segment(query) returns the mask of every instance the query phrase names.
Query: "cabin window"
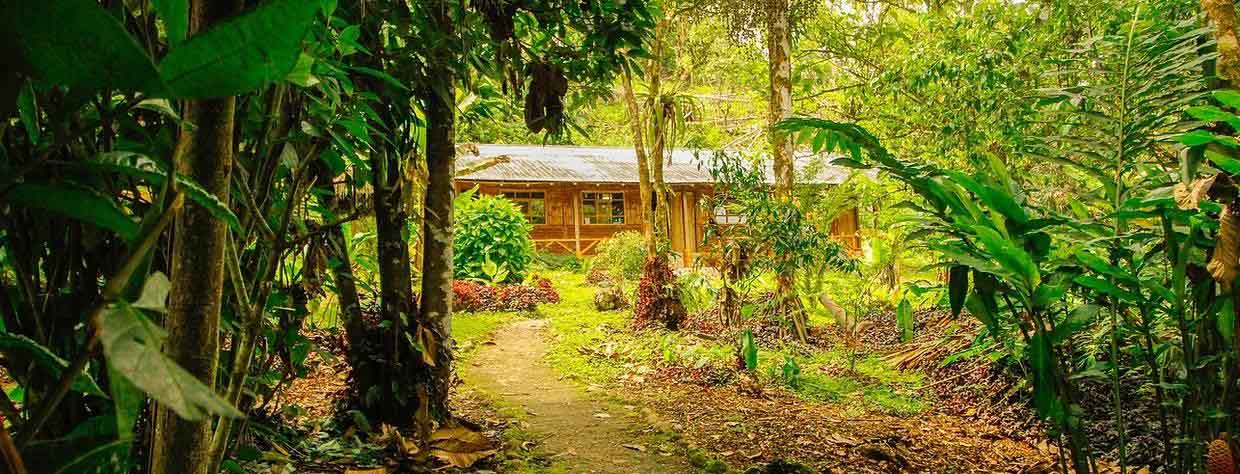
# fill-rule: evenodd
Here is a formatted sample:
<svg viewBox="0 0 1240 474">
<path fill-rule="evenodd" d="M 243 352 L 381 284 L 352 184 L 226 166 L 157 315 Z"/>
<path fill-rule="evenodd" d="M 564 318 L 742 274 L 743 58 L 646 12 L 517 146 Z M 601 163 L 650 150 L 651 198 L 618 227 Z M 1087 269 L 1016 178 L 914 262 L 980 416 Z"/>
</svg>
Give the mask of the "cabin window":
<svg viewBox="0 0 1240 474">
<path fill-rule="evenodd" d="M 730 203 L 717 205 L 714 210 L 713 221 L 717 224 L 733 225 L 745 223 L 745 217 L 739 214 L 735 208 L 735 204 Z"/>
<path fill-rule="evenodd" d="M 625 224 L 625 205 L 623 192 L 582 192 L 582 205 L 584 224 Z"/>
<path fill-rule="evenodd" d="M 507 199 L 514 202 L 520 209 L 527 219 L 530 224 L 546 224 L 545 192 L 539 191 L 506 191 L 501 194 Z"/>
</svg>

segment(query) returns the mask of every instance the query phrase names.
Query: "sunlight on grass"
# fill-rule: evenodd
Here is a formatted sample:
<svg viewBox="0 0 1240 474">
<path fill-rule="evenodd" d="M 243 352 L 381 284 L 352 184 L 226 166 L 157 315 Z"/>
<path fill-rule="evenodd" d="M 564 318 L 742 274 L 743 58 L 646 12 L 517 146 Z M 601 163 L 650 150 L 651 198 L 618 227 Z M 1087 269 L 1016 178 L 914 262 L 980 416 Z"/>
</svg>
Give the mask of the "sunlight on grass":
<svg viewBox="0 0 1240 474">
<path fill-rule="evenodd" d="M 733 363 L 735 351 L 731 341 L 704 342 L 677 332 L 651 331 L 634 334 L 628 328 L 632 309 L 602 312 L 595 310 L 592 303 L 594 288 L 584 282 L 584 275 L 565 271 L 547 273 L 561 295 L 561 304 L 540 306 L 539 313 L 549 319 L 553 338 L 546 359 L 557 372 L 586 383 L 601 384 L 613 381 L 632 369 L 634 365 L 664 363 L 692 367 L 710 364 L 726 366 Z M 871 410 L 897 415 L 916 414 L 925 408 L 925 403 L 915 395 L 923 379 L 920 373 L 900 371 L 873 354 L 862 354 L 857 357 L 855 374 L 851 374 L 848 352 L 841 347 L 833 347 L 807 356 L 794 354 L 783 348 L 760 347 L 758 372 L 767 383 L 782 384 L 782 367 L 788 355 L 793 355 L 802 368 L 801 383 L 793 392 L 808 402 L 853 405 L 859 414 Z"/>
<path fill-rule="evenodd" d="M 652 334 L 634 335 L 626 330 L 630 318 L 629 310 L 608 311 L 604 312 L 595 310 L 593 306 L 594 288 L 585 283 L 583 274 L 559 271 L 547 274 L 560 293 L 561 300 L 559 304 L 542 306 L 539 311 L 550 320 L 554 340 L 547 354 L 547 360 L 553 368 L 559 372 L 588 383 L 605 383 L 615 379 L 624 373 L 632 360 L 650 360 L 658 346 L 657 336 Z"/>
<path fill-rule="evenodd" d="M 454 313 L 452 321 L 452 335 L 458 346 L 466 344 L 478 344 L 498 328 L 522 316 L 518 313 L 508 312 L 478 312 L 476 313 Z"/>
</svg>

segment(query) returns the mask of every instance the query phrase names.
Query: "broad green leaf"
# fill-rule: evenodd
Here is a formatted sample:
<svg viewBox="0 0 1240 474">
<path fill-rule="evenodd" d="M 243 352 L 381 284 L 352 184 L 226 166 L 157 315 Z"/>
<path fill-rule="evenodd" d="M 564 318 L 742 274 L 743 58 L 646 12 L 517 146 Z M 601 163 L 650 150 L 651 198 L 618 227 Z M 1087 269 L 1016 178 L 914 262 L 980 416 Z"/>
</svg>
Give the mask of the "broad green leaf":
<svg viewBox="0 0 1240 474">
<path fill-rule="evenodd" d="M 1240 109 L 1240 92 L 1228 89 L 1214 91 L 1212 94 L 1214 98 L 1225 105 L 1234 109 Z"/>
<path fill-rule="evenodd" d="M 104 472 L 127 472 L 129 468 L 130 440 L 116 440 L 96 447 L 62 465 L 54 474 L 80 474 Z"/>
<path fill-rule="evenodd" d="M 752 371 L 756 370 L 758 366 L 758 349 L 752 330 L 746 330 L 743 336 L 742 345 L 742 353 L 747 370 Z"/>
<path fill-rule="evenodd" d="M 408 90 L 408 87 L 398 79 L 385 72 L 368 67 L 358 66 L 350 67 L 351 70 L 377 78 L 401 90 Z"/>
<path fill-rule="evenodd" d="M 302 52 L 291 71 L 286 75 L 285 80 L 301 87 L 312 87 L 320 82 L 312 73 L 312 67 L 315 61 L 314 57 Z"/>
<path fill-rule="evenodd" d="M 954 265 L 949 271 L 949 301 L 953 316 L 959 316 L 962 309 L 969 290 L 969 275 L 970 271 L 969 267 L 962 265 Z"/>
<path fill-rule="evenodd" d="M 180 417 L 190 420 L 198 420 L 209 414 L 231 417 L 240 417 L 244 415 L 215 393 L 213 389 L 182 368 L 160 351 L 166 336 L 165 332 L 128 303 L 121 302 L 110 307 L 97 321 L 105 356 L 112 369 L 163 405 L 175 411 Z"/>
<path fill-rule="evenodd" d="M 1058 397 L 1054 388 L 1058 382 L 1055 376 L 1053 350 L 1049 342 L 1043 334 L 1035 334 L 1030 339 L 1028 349 L 1029 362 L 1032 367 L 1035 405 L 1039 414 L 1045 418 L 1062 424 L 1069 415 L 1067 408 Z"/>
<path fill-rule="evenodd" d="M 1217 330 L 1226 344 L 1233 345 L 1237 343 L 1236 327 L 1236 316 L 1234 308 L 1234 300 L 1231 298 L 1227 298 L 1220 311 L 1216 320 Z"/>
<path fill-rule="evenodd" d="M 108 88 L 158 95 L 166 90 L 151 59 L 117 19 L 108 13 L 95 0 L 44 0 L 40 1 L 9 1 L 0 6 L 0 22 L 0 26 L 15 33 L 19 50 L 39 78 L 51 84 L 93 90 Z"/>
<path fill-rule="evenodd" d="M 166 302 L 170 289 L 171 283 L 167 276 L 162 273 L 155 273 L 148 277 L 144 284 L 138 300 L 134 301 L 131 305 L 135 308 L 144 309 L 159 312 L 166 312 Z"/>
<path fill-rule="evenodd" d="M 106 196 L 76 187 L 29 183 L 15 185 L 3 199 L 11 204 L 32 209 L 39 209 L 53 212 L 72 219 L 92 224 L 115 232 L 127 240 L 132 240 L 137 234 L 139 227 L 133 218 L 125 214 Z"/>
<path fill-rule="evenodd" d="M 1052 343 L 1059 343 L 1067 340 L 1067 338 L 1086 327 L 1095 319 L 1102 308 L 1100 306 L 1091 304 L 1079 305 L 1071 311 L 1065 319 L 1057 324 L 1051 336 Z"/>
<path fill-rule="evenodd" d="M 131 439 L 137 422 L 146 403 L 146 396 L 125 377 L 114 369 L 113 365 L 108 363 L 109 389 L 112 396 L 115 416 L 116 432 L 120 439 Z"/>
<path fill-rule="evenodd" d="M 149 110 L 159 113 L 168 117 L 180 123 L 180 115 L 167 99 L 155 98 L 140 101 L 134 108 Z"/>
<path fill-rule="evenodd" d="M 1207 147 L 1204 154 L 1215 166 L 1231 175 L 1240 175 L 1240 160 L 1233 157 L 1228 154 L 1221 151 L 1226 149 L 1216 149 L 1212 147 Z"/>
<path fill-rule="evenodd" d="M 167 174 L 165 165 L 142 154 L 130 152 L 106 152 L 95 156 L 88 161 L 86 165 L 120 173 L 146 180 L 152 185 L 159 186 L 165 182 Z M 222 220 L 235 230 L 240 231 L 239 220 L 226 204 L 217 197 L 186 176 L 178 174 L 177 179 L 178 188 L 193 202 L 205 209 L 217 218 Z"/>
<path fill-rule="evenodd" d="M 32 144 L 38 144 L 40 133 L 38 119 L 38 112 L 36 98 L 32 83 L 27 81 L 19 93 L 17 105 L 20 119 Z"/>
<path fill-rule="evenodd" d="M 1123 301 L 1134 303 L 1140 302 L 1138 296 L 1125 290 L 1121 289 L 1108 280 L 1087 275 L 1080 275 L 1073 279 L 1073 282 L 1090 289 L 1113 297 Z"/>
<path fill-rule="evenodd" d="M 980 320 L 987 328 L 992 337 L 997 341 L 1002 340 L 1001 327 L 996 314 L 994 314 L 978 293 L 974 292 L 967 297 L 965 301 L 965 305 L 973 316 Z"/>
<path fill-rule="evenodd" d="M 51 350 L 24 336 L 10 333 L 1 333 L 0 338 L 0 350 L 12 358 L 14 354 L 20 353 L 48 372 L 52 379 L 59 379 L 69 366 L 68 362 L 55 354 Z M 86 371 L 76 375 L 71 386 L 74 391 L 106 398 L 107 396 L 92 377 Z"/>
<path fill-rule="evenodd" d="M 1199 129 L 1181 135 L 1175 138 L 1177 141 L 1182 144 L 1190 147 L 1202 145 L 1213 142 L 1216 136 L 1208 131 Z"/>
<path fill-rule="evenodd" d="M 991 228 L 983 226 L 973 226 L 978 239 L 989 254 L 1004 268 L 1022 277 L 1031 291 L 1040 283 L 1040 274 L 1029 253 L 1018 247 Z"/>
<path fill-rule="evenodd" d="M 301 50 L 301 41 L 318 8 L 317 2 L 301 0 L 274 0 L 240 16 L 230 19 L 192 37 L 170 51 L 160 64 L 162 76 L 176 97 L 189 98 L 221 97 L 237 95 L 253 91 L 269 83 L 283 79 L 295 65 Z"/>
<path fill-rule="evenodd" d="M 117 436 L 115 416 L 110 414 L 96 416 L 88 419 L 80 423 L 76 426 L 67 434 L 61 439 L 70 440 L 74 439 L 107 438 Z"/>
<path fill-rule="evenodd" d="M 906 342 L 912 339 L 914 335 L 914 325 L 913 314 L 910 303 L 905 297 L 900 302 L 896 310 L 897 325 L 900 330 L 901 340 Z"/>
<path fill-rule="evenodd" d="M 1209 105 L 1203 105 L 1199 106 L 1189 107 L 1186 111 L 1189 115 L 1199 120 L 1210 122 L 1226 122 L 1230 124 L 1240 124 L 1240 118 L 1228 112 L 1222 110 L 1217 107 Z"/>
<path fill-rule="evenodd" d="M 152 0 L 153 7 L 164 23 L 169 42 L 174 47 L 184 41 L 187 35 L 189 15 L 189 4 L 188 0 Z"/>
</svg>

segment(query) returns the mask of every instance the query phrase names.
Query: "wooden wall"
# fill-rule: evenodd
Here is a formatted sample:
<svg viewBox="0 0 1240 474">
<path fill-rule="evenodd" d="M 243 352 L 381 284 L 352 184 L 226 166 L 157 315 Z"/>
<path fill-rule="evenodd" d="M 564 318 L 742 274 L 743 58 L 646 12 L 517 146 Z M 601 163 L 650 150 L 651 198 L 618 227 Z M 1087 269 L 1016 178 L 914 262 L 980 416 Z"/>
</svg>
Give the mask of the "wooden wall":
<svg viewBox="0 0 1240 474">
<path fill-rule="evenodd" d="M 599 243 L 617 233 L 627 230 L 641 232 L 640 197 L 637 184 L 575 183 L 498 183 L 462 181 L 455 183 L 459 193 L 477 186 L 481 194 L 494 195 L 507 191 L 540 191 L 545 193 L 546 223 L 534 225 L 531 236 L 538 250 L 556 253 L 594 254 Z M 684 257 L 684 264 L 690 264 L 707 251 L 704 244 L 705 225 L 712 216 L 714 211 L 701 208 L 701 199 L 711 191 L 708 185 L 672 186 L 670 234 L 673 249 Z M 581 192 L 623 192 L 625 196 L 625 224 L 579 224 L 580 198 Z M 857 209 L 851 209 L 833 222 L 831 233 L 842 241 L 853 251 L 859 251 L 860 245 Z"/>
</svg>

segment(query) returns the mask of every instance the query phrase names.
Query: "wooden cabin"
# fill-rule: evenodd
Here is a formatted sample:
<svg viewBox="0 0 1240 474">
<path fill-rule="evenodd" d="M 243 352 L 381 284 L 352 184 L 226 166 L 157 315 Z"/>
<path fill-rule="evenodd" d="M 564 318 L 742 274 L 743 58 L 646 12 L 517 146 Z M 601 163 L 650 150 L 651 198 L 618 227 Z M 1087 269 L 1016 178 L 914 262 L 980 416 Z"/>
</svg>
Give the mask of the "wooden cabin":
<svg viewBox="0 0 1240 474">
<path fill-rule="evenodd" d="M 495 165 L 456 176 L 457 192 L 463 192 L 476 186 L 482 194 L 504 196 L 518 204 L 534 227 L 531 236 L 537 250 L 555 253 L 570 253 L 580 256 L 593 254 L 599 243 L 619 232 L 629 230 L 641 232 L 640 196 L 635 151 L 628 148 L 522 145 L 477 145 L 477 154 L 462 154 L 456 166 L 463 171 L 483 162 L 498 161 Z M 709 153 L 677 149 L 664 166 L 665 181 L 672 195 L 669 203 L 671 216 L 669 237 L 674 251 L 682 256 L 687 266 L 703 253 L 704 227 L 711 218 L 722 224 L 737 224 L 735 216 L 728 216 L 725 209 L 704 209 L 701 200 L 712 192 L 713 182 L 708 168 Z M 802 157 L 798 162 L 798 179 L 805 184 L 832 185 L 842 183 L 853 170 L 830 165 L 814 164 L 814 177 L 801 176 L 810 160 Z M 853 249 L 859 248 L 857 210 L 853 209 L 842 214 L 832 225 L 832 234 Z"/>
</svg>

